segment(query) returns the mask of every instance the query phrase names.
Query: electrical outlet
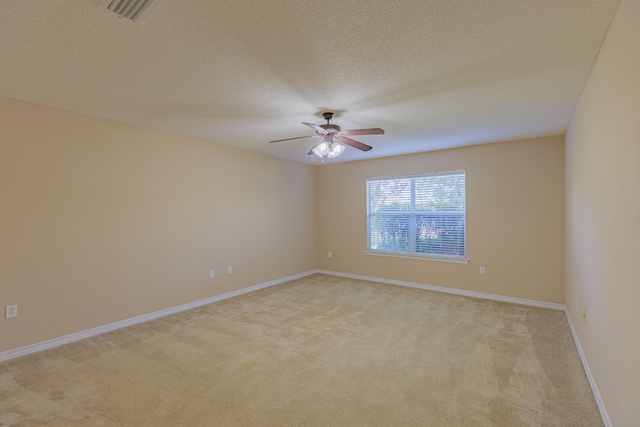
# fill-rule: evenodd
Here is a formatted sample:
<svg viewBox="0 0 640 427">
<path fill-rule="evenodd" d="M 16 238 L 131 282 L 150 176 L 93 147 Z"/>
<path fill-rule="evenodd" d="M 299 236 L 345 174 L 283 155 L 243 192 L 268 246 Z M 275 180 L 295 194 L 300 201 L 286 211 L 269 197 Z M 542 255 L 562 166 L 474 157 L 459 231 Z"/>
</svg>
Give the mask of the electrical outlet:
<svg viewBox="0 0 640 427">
<path fill-rule="evenodd" d="M 5 317 L 6 319 L 13 318 L 17 317 L 17 305 L 8 305 L 10 306 L 6 306 Z"/>
<path fill-rule="evenodd" d="M 479 270 L 479 274 L 484 275 L 485 273 L 485 267 L 480 267 Z"/>
<path fill-rule="evenodd" d="M 228 274 L 232 274 L 232 266 L 228 266 Z"/>
<path fill-rule="evenodd" d="M 210 276 L 208 277 L 213 278 L 215 277 L 215 270 L 211 269 L 210 272 Z"/>
<path fill-rule="evenodd" d="M 327 254 L 328 258 L 332 258 L 332 251 L 328 251 L 328 256 Z"/>
</svg>

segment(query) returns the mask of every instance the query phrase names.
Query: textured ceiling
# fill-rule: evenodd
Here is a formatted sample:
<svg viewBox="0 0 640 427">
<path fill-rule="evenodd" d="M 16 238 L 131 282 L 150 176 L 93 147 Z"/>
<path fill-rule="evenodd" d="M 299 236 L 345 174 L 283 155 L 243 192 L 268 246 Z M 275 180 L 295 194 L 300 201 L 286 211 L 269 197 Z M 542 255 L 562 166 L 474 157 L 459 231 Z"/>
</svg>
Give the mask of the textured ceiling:
<svg viewBox="0 0 640 427">
<path fill-rule="evenodd" d="M 202 139 L 291 160 L 316 164 L 321 160 L 307 154 L 314 139 L 267 144 L 269 140 L 309 135 L 314 132 L 300 122 L 324 123 L 320 113 L 327 110 L 336 112 L 333 122 L 344 129 L 382 127 L 387 134 L 354 138 L 375 147 L 366 153 L 350 148 L 334 162 L 419 152 L 488 142 L 560 134 L 564 134 L 620 0 L 326 0 L 322 2 L 303 0 L 226 0 L 165 0 L 139 25 L 97 6 L 101 0 L 0 0 L 0 95 L 108 119 Z"/>
</svg>

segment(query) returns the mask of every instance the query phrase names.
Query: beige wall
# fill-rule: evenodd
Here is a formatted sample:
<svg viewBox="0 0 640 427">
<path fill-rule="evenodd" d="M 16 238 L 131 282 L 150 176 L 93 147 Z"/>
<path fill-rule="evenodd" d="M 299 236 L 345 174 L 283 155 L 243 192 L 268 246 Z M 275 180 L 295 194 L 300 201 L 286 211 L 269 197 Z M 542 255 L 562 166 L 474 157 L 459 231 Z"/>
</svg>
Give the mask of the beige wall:
<svg viewBox="0 0 640 427">
<path fill-rule="evenodd" d="M 0 97 L 0 306 L 18 304 L 18 318 L 0 320 L 0 352 L 12 349 L 314 269 L 316 260 L 315 247 L 315 167 L 284 161 L 184 137 L 156 132 Z M 209 269 L 216 269 L 216 278 L 209 279 Z M 226 275 L 227 265 L 233 265 L 233 275 Z"/>
<path fill-rule="evenodd" d="M 275 159 L 189 138 L 134 127 L 0 97 L 0 306 L 18 303 L 19 317 L 0 321 L 0 352 L 318 268 L 552 302 L 563 302 L 563 142 L 562 137 L 494 144 L 416 155 L 314 167 Z M 365 177 L 464 168 L 467 172 L 468 265 L 368 256 L 362 254 L 366 244 Z M 477 274 L 480 265 L 487 267 L 487 275 Z M 209 280 L 208 271 L 216 268 L 216 278 Z M 234 267 L 233 275 L 225 274 L 228 264 Z M 326 251 L 333 250 L 334 258 L 326 259 Z"/>
<path fill-rule="evenodd" d="M 318 265 L 321 269 L 467 290 L 558 303 L 564 303 L 564 175 L 564 138 L 560 136 L 529 140 L 491 144 L 429 153 L 322 166 L 318 171 Z M 366 178 L 370 177 L 451 170 L 466 169 L 467 195 L 467 256 L 471 262 L 467 265 L 366 255 Z M 486 267 L 486 275 L 478 275 L 479 266 Z M 332 251 L 333 258 L 327 258 L 327 251 Z"/>
<path fill-rule="evenodd" d="M 640 103 L 640 0 L 623 0 L 613 22 L 569 128 L 566 139 L 566 233 L 566 296 L 567 306 L 592 373 L 614 426 L 640 426 L 640 267 Z M 587 309 L 586 323 L 581 315 Z M 580 306 L 576 309 L 576 297 Z"/>
</svg>

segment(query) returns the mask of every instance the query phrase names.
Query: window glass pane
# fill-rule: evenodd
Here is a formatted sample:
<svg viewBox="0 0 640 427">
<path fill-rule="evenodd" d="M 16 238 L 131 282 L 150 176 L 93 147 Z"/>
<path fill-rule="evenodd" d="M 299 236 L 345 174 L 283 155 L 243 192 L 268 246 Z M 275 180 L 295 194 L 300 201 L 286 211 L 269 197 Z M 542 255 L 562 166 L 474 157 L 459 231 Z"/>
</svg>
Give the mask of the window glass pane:
<svg viewBox="0 0 640 427">
<path fill-rule="evenodd" d="M 443 255 L 464 256 L 464 215 L 456 214 L 445 214 L 435 213 L 433 214 L 422 214 L 416 215 L 416 252 Z"/>
<path fill-rule="evenodd" d="M 392 180 L 370 181 L 369 195 L 370 199 L 369 204 L 369 212 L 373 213 L 380 212 L 387 212 L 408 211 L 411 207 L 411 179 L 396 179 Z"/>
<path fill-rule="evenodd" d="M 370 249 L 374 249 L 384 251 L 400 251 L 405 252 L 409 251 L 410 235 L 410 219 L 409 215 L 395 214 L 370 215 L 371 228 L 370 241 Z"/>
<path fill-rule="evenodd" d="M 416 179 L 415 187 L 416 201 L 416 210 L 421 211 L 464 211 L 465 200 L 464 183 L 464 175 L 437 175 L 417 178 Z"/>
</svg>

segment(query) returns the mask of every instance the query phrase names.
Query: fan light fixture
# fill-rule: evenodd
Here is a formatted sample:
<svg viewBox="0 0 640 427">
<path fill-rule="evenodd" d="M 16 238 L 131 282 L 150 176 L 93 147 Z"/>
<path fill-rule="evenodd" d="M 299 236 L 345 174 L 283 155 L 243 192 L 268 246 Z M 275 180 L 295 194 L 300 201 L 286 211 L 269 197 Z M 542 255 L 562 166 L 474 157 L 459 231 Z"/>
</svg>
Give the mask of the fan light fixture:
<svg viewBox="0 0 640 427">
<path fill-rule="evenodd" d="M 339 143 L 335 142 L 334 142 L 331 147 L 328 156 L 328 158 L 334 158 L 340 156 L 345 150 L 345 146 Z"/>
<path fill-rule="evenodd" d="M 345 146 L 339 143 L 332 140 L 331 136 L 325 136 L 324 141 L 317 145 L 312 151 L 316 155 L 321 158 L 327 157 L 331 159 L 340 156 L 345 150 Z"/>
</svg>

